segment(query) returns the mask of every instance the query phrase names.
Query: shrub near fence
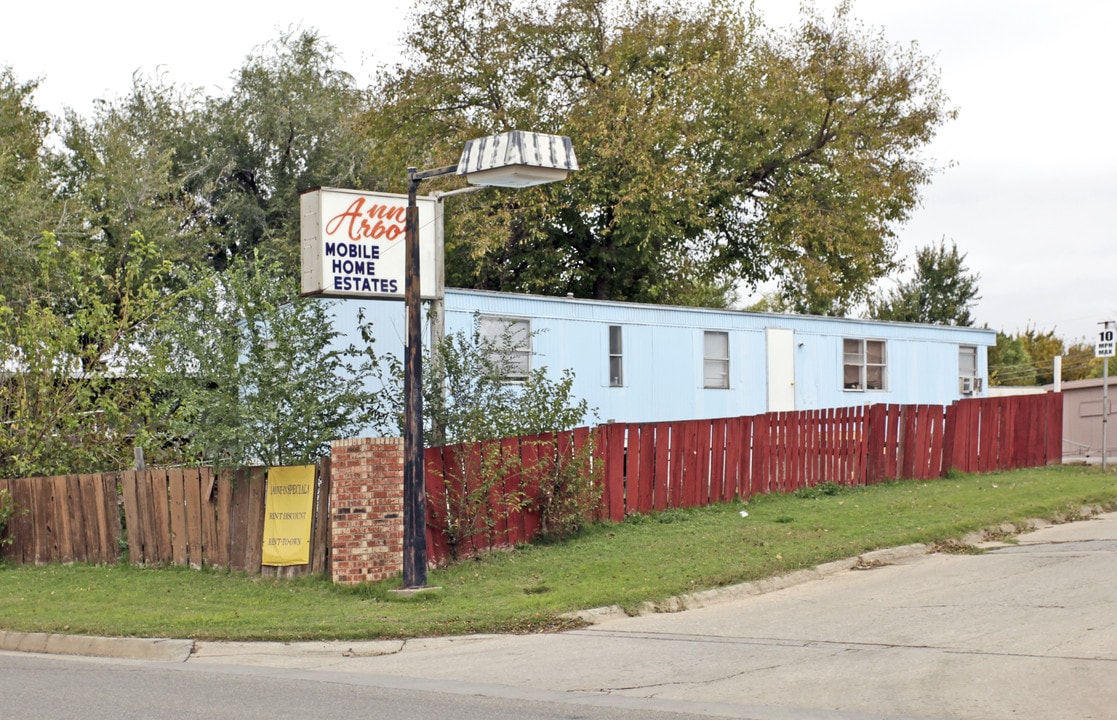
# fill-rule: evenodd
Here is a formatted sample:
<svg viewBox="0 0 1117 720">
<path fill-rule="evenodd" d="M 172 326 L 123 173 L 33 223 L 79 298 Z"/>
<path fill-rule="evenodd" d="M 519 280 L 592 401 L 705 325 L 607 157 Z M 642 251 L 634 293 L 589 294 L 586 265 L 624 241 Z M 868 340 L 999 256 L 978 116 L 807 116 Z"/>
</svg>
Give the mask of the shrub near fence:
<svg viewBox="0 0 1117 720">
<path fill-rule="evenodd" d="M 470 555 L 475 551 L 530 541 L 542 533 L 556 533 L 555 519 L 563 514 L 562 503 L 578 505 L 578 498 L 554 493 L 555 480 L 564 470 L 578 472 L 584 477 L 593 477 L 596 457 L 590 452 L 596 431 L 583 427 L 568 432 L 536 435 L 425 449 L 425 474 L 427 497 L 427 543 L 429 560 L 434 563 Z M 581 467 L 563 467 L 574 463 Z"/>
</svg>

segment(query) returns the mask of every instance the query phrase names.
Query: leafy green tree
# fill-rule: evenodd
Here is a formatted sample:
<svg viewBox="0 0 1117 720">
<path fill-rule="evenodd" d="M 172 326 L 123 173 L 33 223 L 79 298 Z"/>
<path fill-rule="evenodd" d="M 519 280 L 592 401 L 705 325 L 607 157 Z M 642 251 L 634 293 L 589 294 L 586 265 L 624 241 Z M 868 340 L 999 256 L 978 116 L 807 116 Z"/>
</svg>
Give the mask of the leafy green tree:
<svg viewBox="0 0 1117 720">
<path fill-rule="evenodd" d="M 247 58 L 227 96 L 206 97 L 198 90 L 167 85 L 162 78 L 135 77 L 131 91 L 122 98 L 101 101 L 89 120 L 69 113 L 63 131 L 64 147 L 58 157 L 58 195 L 68 203 L 77 221 L 76 239 L 62 230 L 57 234 L 65 241 L 82 241 L 98 249 L 111 265 L 129 254 L 128 240 L 135 231 L 162 247 L 163 256 L 184 269 L 207 264 L 221 271 L 237 256 L 253 257 L 257 248 L 264 256 L 277 258 L 293 273 L 297 273 L 299 238 L 299 192 L 317 186 L 363 187 L 368 181 L 369 142 L 354 131 L 354 122 L 366 104 L 365 93 L 355 88 L 351 76 L 337 69 L 335 49 L 312 31 L 286 33 Z"/>
<path fill-rule="evenodd" d="M 317 185 L 361 186 L 370 143 L 352 130 L 365 97 L 335 65 L 334 49 L 312 32 L 286 34 L 246 60 L 228 97 L 211 98 L 139 75 L 125 97 L 102 101 L 88 119 L 69 113 L 60 127 L 59 144 L 46 143 L 52 123 L 30 102 L 35 83 L 19 83 L 8 69 L 0 73 L 0 287 L 3 300 L 4 438 L 2 450 L 6 472 L 24 473 L 116 467 L 130 454 L 133 441 L 147 445 L 152 459 L 301 461 L 321 451 L 325 439 L 342 435 L 379 411 L 360 385 L 373 360 L 333 346 L 320 303 L 290 299 L 297 274 L 298 191 Z M 200 266 L 228 269 L 238 256 L 246 259 L 226 276 L 201 280 Z M 357 385 L 339 385 L 333 373 L 347 363 Z M 41 260 L 31 252 L 43 231 L 51 231 Z M 241 266 L 251 261 L 263 263 L 259 274 Z M 90 423 L 91 412 L 105 424 Z"/>
<path fill-rule="evenodd" d="M 1093 343 L 1082 340 L 1069 343 L 1057 335 L 1055 329 L 1043 332 L 1029 325 L 1025 331 L 1013 335 L 998 333 L 997 348 L 990 348 L 989 361 L 992 384 L 1013 385 L 1051 385 L 1054 381 L 1054 358 L 1062 355 L 1061 376 L 1062 381 L 1070 381 L 1101 377 L 1103 373 L 1103 360 L 1094 356 L 1095 348 Z M 1112 375 L 1117 375 L 1117 362 L 1111 359 L 1110 370 Z"/>
<path fill-rule="evenodd" d="M 1064 354 L 1062 380 L 1069 381 L 1102 377 L 1104 373 L 1104 359 L 1095 357 L 1095 343 L 1080 340 L 1068 345 Z M 1117 359 L 1109 358 L 1109 377 L 1117 377 Z"/>
<path fill-rule="evenodd" d="M 914 277 L 900 284 L 878 300 L 869 300 L 869 314 L 872 319 L 968 327 L 974 325 L 970 311 L 973 303 L 980 298 L 978 294 L 978 275 L 969 273 L 965 263 L 965 254 L 960 253 L 954 243 L 947 249 L 944 241 L 937 245 L 916 249 Z"/>
<path fill-rule="evenodd" d="M 155 361 L 153 379 L 166 425 L 156 451 L 166 454 L 165 460 L 236 465 L 288 465 L 309 463 L 327 452 L 329 441 L 346 437 L 366 427 L 385 424 L 389 415 L 367 386 L 368 381 L 378 376 L 378 364 L 367 343 L 362 347 L 338 345 L 323 301 L 298 297 L 297 280 L 276 261 L 242 259 L 222 273 L 209 273 L 197 281 L 148 340 Z"/>
<path fill-rule="evenodd" d="M 137 235 L 158 248 L 158 262 L 170 262 L 177 270 L 202 263 L 205 228 L 191 221 L 195 198 L 186 192 L 183 179 L 191 170 L 182 163 L 189 161 L 190 144 L 200 142 L 197 125 L 199 106 L 195 96 L 137 76 L 129 93 L 122 98 L 100 101 L 89 119 L 69 112 L 62 133 L 63 147 L 57 155 L 57 193 L 67 204 L 74 221 L 58 233 L 65 244 L 82 247 L 100 256 L 108 267 L 120 267 L 136 254 L 131 242 Z M 173 273 L 164 279 L 173 284 Z"/>
<path fill-rule="evenodd" d="M 1018 337 L 998 332 L 995 346 L 988 348 L 989 383 L 993 385 L 1027 386 L 1036 384 L 1036 368 L 1024 342 Z"/>
<path fill-rule="evenodd" d="M 297 279 L 298 191 L 317 185 L 362 186 L 370 143 L 353 132 L 353 120 L 366 103 L 349 76 L 336 69 L 333 48 L 311 32 L 285 35 L 247 60 L 229 96 L 213 98 L 139 76 L 126 97 L 102 101 L 88 119 L 70 113 L 60 127 L 59 144 L 46 143 L 50 119 L 31 105 L 32 83 L 20 84 L 8 70 L 0 76 L 0 293 L 4 294 L 4 357 L 6 413 L 39 413 L 8 426 L 4 451 L 15 453 L 8 464 L 25 472 L 117 466 L 135 441 L 145 444 L 152 459 L 299 460 L 320 451 L 325 438 L 342 434 L 378 409 L 365 396 L 334 394 L 325 386 L 327 372 L 348 361 L 359 369 L 366 360 L 333 347 L 312 302 L 293 301 L 289 308 L 264 290 L 292 294 L 289 281 L 253 288 L 248 280 L 278 274 Z M 105 352 L 129 362 L 128 376 L 108 384 L 117 392 L 128 386 L 136 395 L 116 403 L 133 414 L 111 418 L 106 410 L 89 408 L 97 398 L 114 407 L 100 375 L 85 373 L 77 383 L 62 369 L 75 362 L 95 368 Z M 201 282 L 216 294 L 182 298 L 169 336 L 158 311 L 137 322 L 135 293 L 166 310 L 192 282 Z M 40 266 L 29 249 L 44 230 L 51 230 L 49 250 L 60 258 L 81 258 L 60 271 L 55 263 Z M 244 267 L 224 278 L 199 281 L 200 266 L 228 269 L 237 257 L 267 265 L 258 277 Z M 113 421 L 101 436 L 74 432 L 92 411 Z M 252 342 L 231 339 L 238 311 Z M 211 346 L 189 333 L 208 322 L 214 333 Z M 286 357 L 299 369 L 294 381 L 278 372 Z M 120 328 L 115 348 L 100 341 L 113 328 Z M 36 431 L 66 442 L 30 442 Z M 203 369 L 216 379 L 212 385 L 194 382 Z M 47 395 L 44 387 L 67 388 L 71 396 Z M 162 359 L 167 373 L 140 364 Z M 87 455 L 72 452 L 78 440 L 89 447 Z M 127 340 L 142 325 L 143 343 Z M 57 415 L 60 429 L 50 429 L 47 417 Z M 42 403 L 30 402 L 24 392 L 41 395 Z M 35 354 L 20 344 L 38 341 Z M 250 357 L 251 367 L 234 361 Z M 283 263 L 281 272 L 268 259 Z"/>
<path fill-rule="evenodd" d="M 793 307 L 806 312 L 842 313 L 893 267 L 894 227 L 908 217 L 933 169 L 918 153 L 951 114 L 930 61 L 912 48 L 896 48 L 856 23 L 846 2 L 828 22 L 809 10 L 798 27 L 783 34 L 764 27 L 759 17 L 728 2 L 617 3 L 606 0 L 420 0 L 414 32 L 405 38 L 407 63 L 387 69 L 377 83 L 364 128 L 377 141 L 372 156 L 391 182 L 383 188 L 400 190 L 406 166 L 431 167 L 452 163 L 466 139 L 514 129 L 529 129 L 572 136 L 583 169 L 563 183 L 512 193 L 489 192 L 456 199 L 447 237 L 447 282 L 462 286 L 637 301 L 722 304 L 728 288 L 775 278 Z"/>
<path fill-rule="evenodd" d="M 1068 381 L 1102 377 L 1103 373 L 1102 359 L 1094 357 L 1095 347 L 1092 343 L 1081 340 L 1069 344 L 1057 335 L 1055 330 L 1041 331 L 1029 325 L 1025 331 L 1013 335 L 998 333 L 996 347 L 989 350 L 989 361 L 991 384 L 1024 386 L 1035 385 L 1051 385 L 1054 381 L 1054 358 L 1062 355 L 1061 380 Z M 1110 374 L 1117 376 L 1117 362 L 1111 359 Z"/>
<path fill-rule="evenodd" d="M 1095 370 L 1100 374 L 1100 359 L 1095 358 L 1095 346 L 1080 339 L 1067 345 L 1062 366 L 1062 380 L 1067 381 L 1086 379 L 1092 377 Z"/>
<path fill-rule="evenodd" d="M 7 297 L 10 302 L 20 302 L 32 294 L 29 283 L 35 276 L 36 244 L 42 232 L 56 230 L 60 212 L 51 191 L 45 143 L 51 129 L 49 115 L 33 106 L 33 95 L 38 83 L 19 81 L 10 68 L 0 68 L 0 295 Z"/>
<path fill-rule="evenodd" d="M 1091 369 L 1090 378 L 1102 378 L 1105 370 L 1104 363 L 1108 362 L 1108 374 L 1110 378 L 1117 378 L 1117 358 L 1109 358 L 1107 359 L 1097 358 Z"/>
<path fill-rule="evenodd" d="M 149 387 L 143 381 L 145 357 L 136 344 L 143 328 L 160 315 L 168 298 L 160 291 L 161 274 L 169 271 L 169 265 L 158 261 L 156 247 L 138 234 L 130 240 L 131 256 L 121 267 L 106 267 L 98 254 L 82 249 L 66 248 L 49 232 L 38 244 L 37 277 L 44 286 L 58 278 L 75 293 L 63 309 L 52 306 L 48 299 L 27 298 L 17 307 L 0 298 L 0 476 L 13 477 L 101 471 L 128 466 L 134 442 L 143 442 L 151 412 Z"/>
<path fill-rule="evenodd" d="M 1046 385 L 1054 382 L 1054 357 L 1065 355 L 1065 342 L 1055 334 L 1054 328 L 1043 333 L 1030 325 L 1019 337 L 1035 368 L 1035 385 Z"/>
<path fill-rule="evenodd" d="M 191 148 L 183 181 L 185 190 L 196 203 L 193 208 L 198 223 L 216 232 L 210 234 L 207 255 L 212 266 L 221 271 L 236 256 L 252 257 L 257 248 L 263 256 L 278 258 L 291 273 L 297 271 L 299 246 L 299 192 L 322 186 L 361 188 L 370 184 L 368 158 L 372 141 L 357 135 L 354 123 L 368 102 L 366 93 L 356 88 L 351 76 L 337 68 L 337 50 L 313 31 L 288 32 L 250 56 L 235 75 L 235 82 L 227 98 L 208 98 L 201 122 L 204 128 Z"/>
</svg>

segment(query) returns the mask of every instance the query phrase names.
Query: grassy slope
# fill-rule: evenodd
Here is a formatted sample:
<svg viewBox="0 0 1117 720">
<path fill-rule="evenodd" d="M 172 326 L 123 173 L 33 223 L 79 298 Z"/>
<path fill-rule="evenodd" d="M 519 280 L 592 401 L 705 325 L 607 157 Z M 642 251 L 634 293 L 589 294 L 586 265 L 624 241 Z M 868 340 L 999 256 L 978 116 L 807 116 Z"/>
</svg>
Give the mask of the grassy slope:
<svg viewBox="0 0 1117 720">
<path fill-rule="evenodd" d="M 393 581 L 345 589 L 318 578 L 274 582 L 223 571 L 109 566 L 0 567 L 0 629 L 121 636 L 296 640 L 336 638 L 356 639 L 482 632 L 536 631 L 569 626 L 578 621 L 559 617 L 568 611 L 615 604 L 628 608 L 693 591 L 762 578 L 884 547 L 920 542 L 937 544 L 975 530 L 1040 517 L 1072 516 L 1085 504 L 1117 509 L 1117 475 L 1079 467 L 1059 467 L 980 476 L 963 476 L 930 482 L 903 482 L 833 494 L 817 491 L 796 496 L 764 496 L 746 503 L 667 512 L 594 527 L 568 543 L 524 547 L 430 572 L 429 582 L 443 591 L 404 598 L 390 594 Z"/>
</svg>

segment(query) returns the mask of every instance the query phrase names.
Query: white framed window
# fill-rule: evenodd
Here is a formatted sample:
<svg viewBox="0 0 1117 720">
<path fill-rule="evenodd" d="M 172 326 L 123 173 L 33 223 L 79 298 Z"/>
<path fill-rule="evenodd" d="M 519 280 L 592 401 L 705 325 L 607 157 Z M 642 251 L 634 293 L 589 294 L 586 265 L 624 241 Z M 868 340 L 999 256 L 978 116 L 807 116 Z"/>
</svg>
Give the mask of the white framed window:
<svg viewBox="0 0 1117 720">
<path fill-rule="evenodd" d="M 609 351 L 608 355 L 609 367 L 609 385 L 612 387 L 622 387 L 624 382 L 623 365 L 623 338 L 621 326 L 609 326 Z"/>
<path fill-rule="evenodd" d="M 729 348 L 728 333 L 721 331 L 704 331 L 703 371 L 703 388 L 729 389 Z"/>
<path fill-rule="evenodd" d="M 502 367 L 504 379 L 513 382 L 526 380 L 531 372 L 531 359 L 532 353 L 530 321 L 526 319 L 491 316 L 481 316 L 479 322 L 480 339 L 491 348 L 490 356 L 494 362 Z"/>
<path fill-rule="evenodd" d="M 884 340 L 852 339 L 843 339 L 843 389 L 848 390 L 860 391 L 869 390 L 886 390 L 886 345 Z"/>
<path fill-rule="evenodd" d="M 977 346 L 960 345 L 958 362 L 959 370 L 959 392 L 963 395 L 970 395 L 982 392 L 983 388 L 983 380 L 978 376 L 977 359 Z"/>
</svg>

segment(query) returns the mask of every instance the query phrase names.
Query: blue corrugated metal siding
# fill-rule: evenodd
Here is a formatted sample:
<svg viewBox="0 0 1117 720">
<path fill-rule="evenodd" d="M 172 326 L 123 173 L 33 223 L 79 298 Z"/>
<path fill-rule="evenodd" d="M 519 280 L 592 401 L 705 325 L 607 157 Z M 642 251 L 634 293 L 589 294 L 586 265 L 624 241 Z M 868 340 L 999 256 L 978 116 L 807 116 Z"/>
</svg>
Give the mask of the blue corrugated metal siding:
<svg viewBox="0 0 1117 720">
<path fill-rule="evenodd" d="M 473 333 L 475 314 L 530 319 L 533 332 L 533 367 L 545 367 L 556 376 L 568 367 L 575 373 L 574 393 L 597 409 L 599 421 L 646 422 L 755 414 L 767 412 L 767 357 L 765 327 L 787 328 L 794 332 L 796 409 L 811 409 L 851 406 L 880 402 L 946 404 L 958 399 L 958 348 L 964 344 L 978 347 L 978 376 L 987 377 L 986 347 L 995 344 L 995 331 L 858 320 L 646 305 L 448 289 L 445 300 L 445 333 Z M 362 307 L 374 323 L 377 353 L 402 352 L 403 304 L 391 301 L 344 301 L 335 307 L 341 343 L 354 342 L 357 310 Z M 885 340 L 886 346 L 886 389 L 850 392 L 841 387 L 844 338 Z M 708 330 L 729 333 L 729 389 L 703 388 L 703 333 Z M 609 387 L 609 325 L 623 327 L 623 387 Z"/>
</svg>

